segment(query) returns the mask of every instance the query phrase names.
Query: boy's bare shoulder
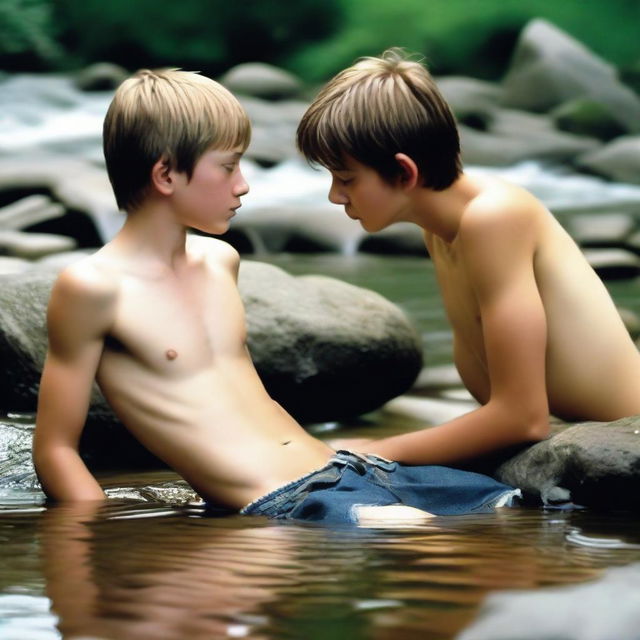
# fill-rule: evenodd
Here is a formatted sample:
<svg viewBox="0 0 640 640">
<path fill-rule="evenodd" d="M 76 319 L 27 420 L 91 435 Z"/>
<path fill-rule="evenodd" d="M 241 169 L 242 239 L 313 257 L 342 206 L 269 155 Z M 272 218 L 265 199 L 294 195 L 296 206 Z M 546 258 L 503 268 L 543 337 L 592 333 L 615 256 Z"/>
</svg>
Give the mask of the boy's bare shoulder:
<svg viewBox="0 0 640 640">
<path fill-rule="evenodd" d="M 61 300 L 75 300 L 80 299 L 87 303 L 91 302 L 101 304 L 113 302 L 117 295 L 118 287 L 118 279 L 114 270 L 110 269 L 100 258 L 97 253 L 75 262 L 68 266 L 58 275 L 52 291 L 52 297 Z"/>
<path fill-rule="evenodd" d="M 238 269 L 240 258 L 238 251 L 225 241 L 215 238 L 200 236 L 191 233 L 188 237 L 188 242 L 187 246 L 189 254 L 195 258 L 202 260 L 211 266 L 221 266 L 229 269 L 235 272 Z"/>
<path fill-rule="evenodd" d="M 535 232 L 537 224 L 541 217 L 549 215 L 547 210 L 541 202 L 525 189 L 500 180 L 491 179 L 483 183 L 483 188 L 467 205 L 460 221 L 459 237 L 464 241 L 483 238 L 487 236 L 502 236 L 529 235 Z"/>
</svg>

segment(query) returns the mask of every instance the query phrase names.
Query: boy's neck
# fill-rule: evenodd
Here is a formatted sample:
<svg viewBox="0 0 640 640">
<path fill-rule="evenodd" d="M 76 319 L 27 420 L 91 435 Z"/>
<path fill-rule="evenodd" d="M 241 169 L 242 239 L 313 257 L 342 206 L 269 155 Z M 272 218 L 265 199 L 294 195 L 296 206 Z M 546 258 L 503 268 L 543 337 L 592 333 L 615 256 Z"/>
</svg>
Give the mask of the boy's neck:
<svg viewBox="0 0 640 640">
<path fill-rule="evenodd" d="M 453 242 L 457 235 L 464 212 L 467 206 L 481 191 L 480 185 L 473 179 L 463 173 L 458 178 L 450 187 L 441 191 L 435 191 L 431 189 L 423 188 L 416 190 L 414 195 L 413 212 L 413 221 L 429 233 L 433 233 L 449 244 Z"/>
<path fill-rule="evenodd" d="M 177 221 L 171 209 L 162 202 L 144 202 L 139 208 L 127 214 L 127 219 L 114 240 L 122 251 L 127 253 L 138 261 L 154 262 L 174 269 L 185 261 L 186 251 L 187 228 Z"/>
</svg>

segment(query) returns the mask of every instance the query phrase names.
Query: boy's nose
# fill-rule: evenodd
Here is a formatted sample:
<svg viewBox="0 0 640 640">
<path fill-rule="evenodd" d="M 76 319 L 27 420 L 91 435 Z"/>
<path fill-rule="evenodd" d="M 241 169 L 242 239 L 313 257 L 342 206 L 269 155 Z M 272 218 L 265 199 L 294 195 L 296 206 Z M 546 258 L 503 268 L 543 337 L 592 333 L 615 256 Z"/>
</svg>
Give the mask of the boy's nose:
<svg viewBox="0 0 640 640">
<path fill-rule="evenodd" d="M 246 180 L 241 175 L 241 179 L 234 189 L 234 195 L 238 196 L 238 197 L 246 195 L 249 192 L 250 188 Z"/>
<path fill-rule="evenodd" d="M 331 203 L 338 205 L 344 205 L 348 204 L 348 198 L 341 191 L 333 180 L 331 187 L 329 191 L 328 198 Z"/>
</svg>

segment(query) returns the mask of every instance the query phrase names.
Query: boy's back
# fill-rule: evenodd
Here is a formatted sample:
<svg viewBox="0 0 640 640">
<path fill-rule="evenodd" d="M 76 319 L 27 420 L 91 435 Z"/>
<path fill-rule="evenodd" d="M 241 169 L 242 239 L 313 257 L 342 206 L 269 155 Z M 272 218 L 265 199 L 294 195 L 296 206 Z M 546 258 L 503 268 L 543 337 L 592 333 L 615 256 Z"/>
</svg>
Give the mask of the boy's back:
<svg viewBox="0 0 640 640">
<path fill-rule="evenodd" d="M 328 198 L 369 231 L 378 231 L 398 222 L 412 222 L 422 228 L 435 268 L 454 335 L 454 359 L 464 383 L 482 406 L 434 428 L 374 441 L 334 441 L 334 446 L 350 446 L 412 464 L 446 464 L 479 456 L 508 446 L 541 440 L 549 435 L 549 411 L 570 419 L 606 421 L 640 413 L 640 357 L 605 288 L 569 236 L 541 203 L 522 189 L 491 178 L 473 177 L 463 172 L 456 120 L 426 68 L 393 49 L 378 58 L 365 58 L 336 75 L 320 92 L 303 117 L 297 131 L 298 147 L 309 160 L 329 168 L 333 177 Z"/>
<path fill-rule="evenodd" d="M 491 304 L 502 305 L 501 313 L 508 317 L 507 329 L 520 334 L 520 341 L 547 340 L 544 352 L 546 389 L 551 413 L 570 420 L 611 420 L 640 412 L 640 357 L 606 289 L 574 242 L 553 216 L 528 192 L 494 178 L 467 176 L 474 194 L 461 217 L 459 235 L 450 243 L 425 230 L 425 240 L 434 263 L 443 299 L 453 331 L 455 363 L 467 388 L 483 405 L 489 401 L 491 390 L 480 306 L 473 280 L 487 277 L 496 300 Z M 535 319 L 543 309 L 545 336 L 535 334 L 542 324 Z M 509 357 L 517 358 L 517 344 Z M 523 388 L 522 393 L 530 393 L 531 389 Z"/>
</svg>

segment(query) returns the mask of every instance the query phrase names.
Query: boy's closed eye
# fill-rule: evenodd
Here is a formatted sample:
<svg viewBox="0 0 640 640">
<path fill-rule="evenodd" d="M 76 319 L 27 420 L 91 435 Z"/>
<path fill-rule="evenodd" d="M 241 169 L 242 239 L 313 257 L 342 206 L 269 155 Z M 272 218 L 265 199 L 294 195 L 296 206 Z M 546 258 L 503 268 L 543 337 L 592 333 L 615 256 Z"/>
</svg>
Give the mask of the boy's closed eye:
<svg viewBox="0 0 640 640">
<path fill-rule="evenodd" d="M 349 175 L 340 175 L 334 174 L 334 178 L 343 185 L 347 185 L 353 181 L 353 176 Z"/>
</svg>

